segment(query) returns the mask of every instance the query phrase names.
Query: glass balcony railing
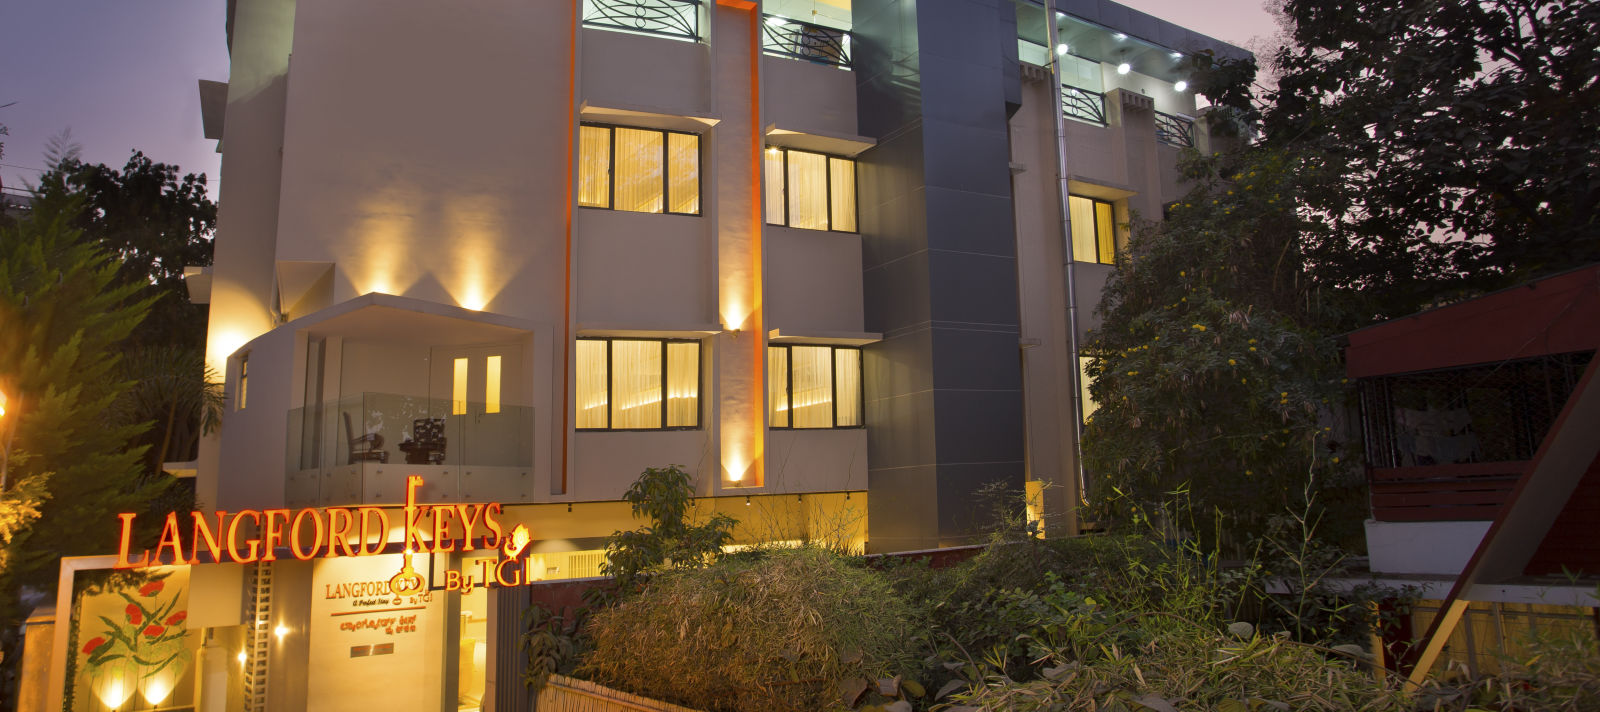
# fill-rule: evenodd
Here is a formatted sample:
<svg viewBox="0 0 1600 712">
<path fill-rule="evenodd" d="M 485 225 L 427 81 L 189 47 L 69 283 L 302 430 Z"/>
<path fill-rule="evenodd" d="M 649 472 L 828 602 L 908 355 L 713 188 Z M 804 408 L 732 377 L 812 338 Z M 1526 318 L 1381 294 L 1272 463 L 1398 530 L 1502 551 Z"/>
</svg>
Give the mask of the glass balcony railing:
<svg viewBox="0 0 1600 712">
<path fill-rule="evenodd" d="M 697 0 L 584 0 L 582 24 L 587 27 L 640 33 L 693 41 L 701 40 L 701 2 Z"/>
<path fill-rule="evenodd" d="M 845 30 L 813 24 L 774 15 L 767 15 L 764 24 L 763 50 L 766 54 L 793 58 L 847 69 L 851 69 L 851 33 Z"/>
<path fill-rule="evenodd" d="M 404 501 L 406 476 L 419 474 L 426 481 L 420 497 L 429 502 L 511 500 L 531 481 L 533 408 L 382 393 L 361 393 L 290 411 L 288 420 L 286 498 L 290 506 L 373 504 L 398 504 Z"/>
<path fill-rule="evenodd" d="M 1179 147 L 1194 148 L 1196 139 L 1194 120 L 1188 117 L 1179 115 L 1174 115 L 1156 111 L 1155 116 L 1156 137 L 1160 142 Z"/>
</svg>

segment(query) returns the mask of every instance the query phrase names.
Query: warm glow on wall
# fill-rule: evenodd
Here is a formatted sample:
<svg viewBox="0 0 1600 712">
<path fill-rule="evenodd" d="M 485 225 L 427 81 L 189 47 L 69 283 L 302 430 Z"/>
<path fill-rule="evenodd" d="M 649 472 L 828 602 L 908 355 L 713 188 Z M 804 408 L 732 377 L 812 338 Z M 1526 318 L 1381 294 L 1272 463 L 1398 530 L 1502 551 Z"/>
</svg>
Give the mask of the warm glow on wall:
<svg viewBox="0 0 1600 712">
<path fill-rule="evenodd" d="M 119 709 L 125 704 L 135 691 L 137 676 L 137 669 L 131 664 L 112 667 L 97 680 L 95 684 L 96 695 L 105 706 L 114 710 Z"/>
<path fill-rule="evenodd" d="M 466 403 L 468 383 L 468 358 L 455 358 L 453 362 L 452 397 L 451 415 L 462 415 L 466 413 Z"/>
<path fill-rule="evenodd" d="M 168 671 L 163 672 L 150 679 L 145 685 L 142 695 L 146 702 L 152 707 L 157 707 L 166 700 L 173 690 L 172 674 L 169 667 Z"/>
<path fill-rule="evenodd" d="M 501 412 L 501 383 L 502 357 L 498 355 L 491 355 L 486 358 L 485 413 L 490 414 Z"/>
</svg>

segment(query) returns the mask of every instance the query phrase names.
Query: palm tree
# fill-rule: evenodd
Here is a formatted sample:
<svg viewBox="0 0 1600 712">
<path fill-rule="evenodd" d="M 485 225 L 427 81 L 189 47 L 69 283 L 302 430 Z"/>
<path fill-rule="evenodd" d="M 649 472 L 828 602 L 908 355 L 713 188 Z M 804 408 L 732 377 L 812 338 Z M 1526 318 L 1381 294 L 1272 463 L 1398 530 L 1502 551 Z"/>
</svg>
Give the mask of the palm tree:
<svg viewBox="0 0 1600 712">
<path fill-rule="evenodd" d="M 140 444 L 148 444 L 153 458 L 148 460 L 152 474 L 160 472 L 170 453 L 185 458 L 191 457 L 201 435 L 211 433 L 220 423 L 223 404 L 222 384 L 215 371 L 206 364 L 202 353 L 198 350 L 169 345 L 159 345 L 138 348 L 126 353 L 121 362 L 120 376 L 132 384 L 113 405 L 114 416 L 123 423 L 153 422 L 155 426 L 140 439 Z"/>
</svg>

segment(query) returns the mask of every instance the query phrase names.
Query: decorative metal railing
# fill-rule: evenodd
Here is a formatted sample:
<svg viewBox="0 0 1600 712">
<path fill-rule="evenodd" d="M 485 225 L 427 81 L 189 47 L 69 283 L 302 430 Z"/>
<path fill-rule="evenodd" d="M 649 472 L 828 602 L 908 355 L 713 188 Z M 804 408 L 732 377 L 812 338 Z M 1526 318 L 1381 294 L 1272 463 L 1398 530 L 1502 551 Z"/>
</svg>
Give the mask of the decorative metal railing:
<svg viewBox="0 0 1600 712">
<path fill-rule="evenodd" d="M 1073 118 L 1101 125 L 1106 125 L 1105 94 L 1077 87 L 1062 85 L 1062 102 L 1063 112 L 1066 117 Z"/>
<path fill-rule="evenodd" d="M 696 41 L 700 40 L 700 0 L 584 0 L 583 26 L 636 32 Z"/>
<path fill-rule="evenodd" d="M 850 52 L 851 35 L 848 31 L 811 24 L 787 18 L 768 15 L 764 23 L 764 50 L 767 54 L 795 58 L 845 68 L 851 68 Z"/>
<path fill-rule="evenodd" d="M 1171 145 L 1191 148 L 1195 146 L 1195 128 L 1193 119 L 1179 115 L 1173 115 L 1155 111 L 1155 124 L 1156 136 L 1159 141 Z"/>
</svg>

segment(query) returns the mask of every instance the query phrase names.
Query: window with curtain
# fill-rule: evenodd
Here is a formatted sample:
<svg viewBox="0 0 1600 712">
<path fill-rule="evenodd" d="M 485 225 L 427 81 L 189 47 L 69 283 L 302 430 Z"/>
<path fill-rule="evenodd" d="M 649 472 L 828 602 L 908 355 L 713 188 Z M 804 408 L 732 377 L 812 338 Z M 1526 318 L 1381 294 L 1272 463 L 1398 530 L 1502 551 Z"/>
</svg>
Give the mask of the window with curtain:
<svg viewBox="0 0 1600 712">
<path fill-rule="evenodd" d="M 770 146 L 765 153 L 765 198 L 768 223 L 798 228 L 847 232 L 857 232 L 855 164 L 853 160 L 817 153 Z"/>
<path fill-rule="evenodd" d="M 784 344 L 768 346 L 768 391 L 769 427 L 802 429 L 859 427 L 863 425 L 862 406 L 861 352 L 859 348 L 821 345 Z"/>
<path fill-rule="evenodd" d="M 576 427 L 581 430 L 624 430 L 687 429 L 699 427 L 700 343 L 694 340 L 587 338 L 578 340 L 576 346 Z"/>
<path fill-rule="evenodd" d="M 1073 195 L 1068 198 L 1073 256 L 1074 261 L 1107 264 L 1115 264 L 1116 239 L 1113 203 L 1086 197 Z"/>
<path fill-rule="evenodd" d="M 580 126 L 579 149 L 579 206 L 640 212 L 698 215 L 700 211 L 700 137 L 696 134 L 650 129 L 585 124 Z"/>
</svg>

